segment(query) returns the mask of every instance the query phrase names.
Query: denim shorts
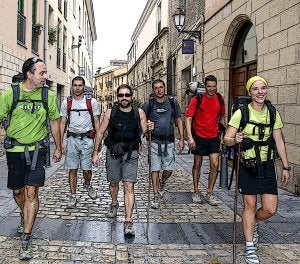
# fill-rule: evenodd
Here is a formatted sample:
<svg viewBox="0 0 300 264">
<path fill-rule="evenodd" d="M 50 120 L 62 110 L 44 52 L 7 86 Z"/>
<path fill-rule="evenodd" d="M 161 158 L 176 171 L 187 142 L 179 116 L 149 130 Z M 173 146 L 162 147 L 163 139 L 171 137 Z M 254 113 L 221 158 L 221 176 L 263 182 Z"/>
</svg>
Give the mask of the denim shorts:
<svg viewBox="0 0 300 264">
<path fill-rule="evenodd" d="M 70 137 L 67 138 L 67 151 L 65 161 L 65 169 L 79 169 L 79 168 L 86 171 L 88 170 L 92 170 L 92 154 L 93 156 L 94 143 L 93 139 L 85 137 L 81 139 L 70 136 Z"/>
<path fill-rule="evenodd" d="M 159 144 L 152 141 L 151 146 L 151 171 L 159 171 L 161 170 L 172 171 L 174 170 L 175 162 L 175 143 L 173 142 L 165 144 L 166 143 L 161 143 L 160 146 L 161 149 L 159 149 Z"/>
<path fill-rule="evenodd" d="M 26 185 L 40 187 L 44 186 L 45 178 L 45 172 L 46 158 L 47 148 L 40 148 L 37 159 L 35 170 L 31 170 L 31 165 L 27 165 L 25 156 L 24 152 L 6 152 L 8 172 L 8 178 L 7 187 L 12 190 L 17 190 L 22 188 Z M 31 160 L 33 156 L 34 151 L 29 152 Z"/>
<path fill-rule="evenodd" d="M 128 152 L 125 152 L 125 155 L 121 157 L 115 158 L 112 157 L 110 151 L 107 147 L 106 154 L 106 165 L 107 181 L 111 183 L 119 183 L 120 181 L 131 182 L 135 183 L 137 180 L 138 158 L 138 154 L 137 150 L 133 150 L 131 154 L 131 157 L 128 161 L 127 158 Z"/>
</svg>

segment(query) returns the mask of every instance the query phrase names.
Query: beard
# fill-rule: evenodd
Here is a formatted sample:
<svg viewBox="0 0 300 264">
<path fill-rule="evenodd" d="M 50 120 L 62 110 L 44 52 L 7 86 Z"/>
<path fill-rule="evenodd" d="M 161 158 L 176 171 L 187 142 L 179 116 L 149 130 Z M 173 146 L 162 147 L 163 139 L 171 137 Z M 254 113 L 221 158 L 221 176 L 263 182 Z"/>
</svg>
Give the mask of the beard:
<svg viewBox="0 0 300 264">
<path fill-rule="evenodd" d="M 124 100 L 119 101 L 119 103 L 118 103 L 120 107 L 125 108 L 127 108 L 131 106 L 132 101 L 130 100 L 122 99 Z"/>
</svg>

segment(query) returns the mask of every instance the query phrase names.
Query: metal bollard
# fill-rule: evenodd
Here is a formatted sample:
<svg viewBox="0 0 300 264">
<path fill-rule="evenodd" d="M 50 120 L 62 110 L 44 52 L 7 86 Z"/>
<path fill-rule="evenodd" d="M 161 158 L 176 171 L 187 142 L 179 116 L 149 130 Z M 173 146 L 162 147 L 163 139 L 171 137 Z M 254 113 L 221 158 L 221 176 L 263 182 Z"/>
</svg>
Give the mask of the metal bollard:
<svg viewBox="0 0 300 264">
<path fill-rule="evenodd" d="M 220 180 L 219 187 L 224 189 L 228 189 L 228 168 L 227 164 L 226 149 L 226 145 L 224 144 L 222 144 L 221 149 L 221 165 Z"/>
</svg>

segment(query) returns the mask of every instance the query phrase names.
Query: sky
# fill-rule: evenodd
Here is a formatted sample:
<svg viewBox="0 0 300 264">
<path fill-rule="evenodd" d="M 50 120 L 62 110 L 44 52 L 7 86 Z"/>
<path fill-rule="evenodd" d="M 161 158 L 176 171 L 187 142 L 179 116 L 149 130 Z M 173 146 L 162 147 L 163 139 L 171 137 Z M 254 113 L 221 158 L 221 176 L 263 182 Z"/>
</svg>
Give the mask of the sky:
<svg viewBox="0 0 300 264">
<path fill-rule="evenodd" d="M 103 68 L 109 66 L 110 60 L 116 59 L 121 60 L 126 60 L 131 43 L 131 37 L 147 2 L 147 0 L 110 0 L 106 1 L 100 0 L 93 0 L 94 12 L 96 26 L 97 38 L 94 44 L 94 71 L 99 67 Z"/>
</svg>

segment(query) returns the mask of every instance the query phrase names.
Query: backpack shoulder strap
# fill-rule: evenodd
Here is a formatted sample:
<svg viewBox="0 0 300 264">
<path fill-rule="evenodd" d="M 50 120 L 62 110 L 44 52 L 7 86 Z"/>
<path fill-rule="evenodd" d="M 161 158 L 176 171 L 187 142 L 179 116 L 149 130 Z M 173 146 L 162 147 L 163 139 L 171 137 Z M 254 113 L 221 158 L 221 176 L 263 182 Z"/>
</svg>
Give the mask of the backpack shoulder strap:
<svg viewBox="0 0 300 264">
<path fill-rule="evenodd" d="M 20 93 L 20 89 L 19 84 L 18 82 L 13 82 L 15 83 L 12 83 L 13 96 L 13 100 L 10 110 L 10 115 L 16 107 L 19 100 Z"/>
<path fill-rule="evenodd" d="M 46 111 L 46 125 L 48 126 L 50 123 L 49 112 L 48 101 L 48 97 L 49 87 L 48 85 L 44 85 L 42 88 L 42 102 L 43 106 Z"/>
<path fill-rule="evenodd" d="M 86 97 L 86 103 L 88 111 L 91 117 L 91 121 L 93 126 L 94 131 L 95 129 L 94 118 L 92 106 L 92 98 L 90 97 Z"/>
<path fill-rule="evenodd" d="M 200 93 L 198 93 L 194 96 L 196 96 L 197 100 L 196 113 L 200 107 L 200 106 L 202 102 L 202 94 Z"/>
<path fill-rule="evenodd" d="M 239 127 L 243 130 L 249 121 L 249 111 L 248 104 L 245 104 L 241 105 L 239 109 L 241 110 L 241 119 Z"/>
<path fill-rule="evenodd" d="M 267 100 L 266 99 L 265 103 L 268 109 L 270 116 L 270 128 L 272 132 L 273 130 L 276 119 L 276 108 L 272 105 L 271 101 Z"/>
<path fill-rule="evenodd" d="M 151 112 L 152 112 L 154 105 L 154 97 L 150 97 L 148 100 L 148 107 L 146 115 L 148 119 L 149 117 Z"/>
<path fill-rule="evenodd" d="M 4 128 L 5 130 L 9 127 L 11 119 L 12 113 L 16 107 L 18 103 L 19 99 L 20 91 L 19 83 L 17 82 L 13 82 L 11 86 L 12 86 L 13 96 L 12 104 L 10 108 L 6 118 L 3 123 Z"/>
<path fill-rule="evenodd" d="M 112 125 L 115 120 L 118 107 L 117 105 L 114 105 L 111 110 L 110 118 L 108 126 L 108 131 L 109 135 L 111 133 L 111 129 Z"/>
</svg>

